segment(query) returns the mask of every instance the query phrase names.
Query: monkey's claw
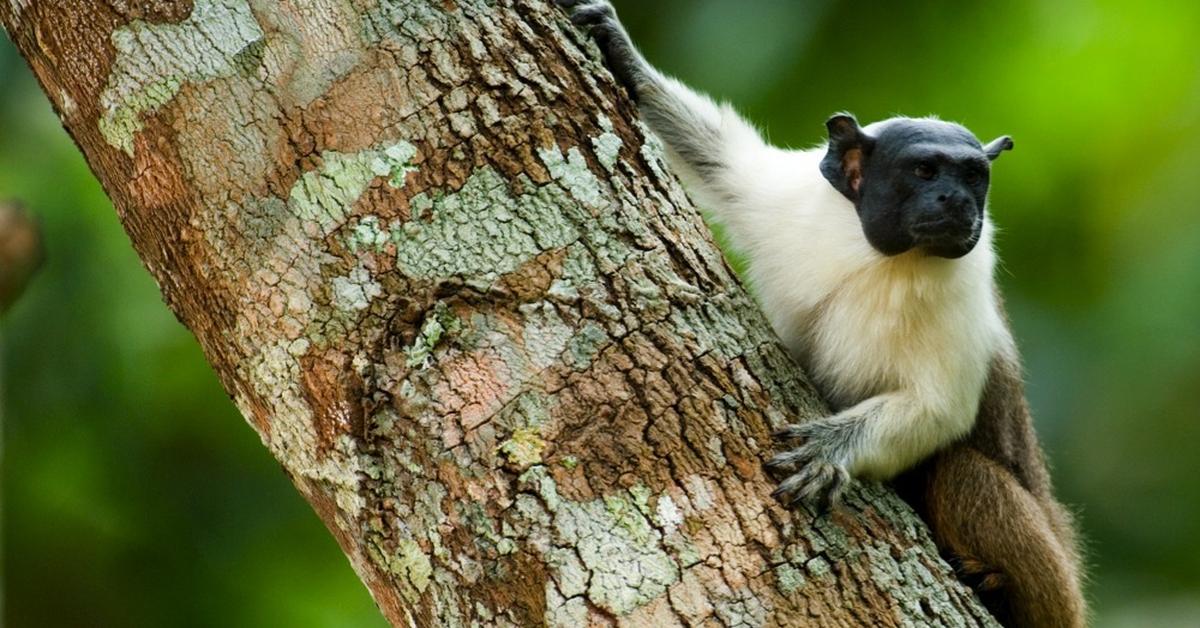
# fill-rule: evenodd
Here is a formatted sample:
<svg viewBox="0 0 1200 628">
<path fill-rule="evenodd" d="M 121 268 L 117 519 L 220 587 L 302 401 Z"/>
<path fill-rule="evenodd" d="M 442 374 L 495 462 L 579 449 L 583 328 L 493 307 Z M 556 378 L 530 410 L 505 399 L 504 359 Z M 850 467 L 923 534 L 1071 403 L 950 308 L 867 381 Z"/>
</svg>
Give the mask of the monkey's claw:
<svg viewBox="0 0 1200 628">
<path fill-rule="evenodd" d="M 557 4 L 569 13 L 573 22 L 579 26 L 592 26 L 615 17 L 615 12 L 612 6 L 606 1 L 570 0 L 557 0 Z"/>
<path fill-rule="evenodd" d="M 826 419 L 788 425 L 774 432 L 773 436 L 778 440 L 790 442 L 799 441 L 800 444 L 771 458 L 766 464 L 767 468 L 775 472 L 792 471 L 772 494 L 790 506 L 806 503 L 815 503 L 822 512 L 838 502 L 850 477 L 844 461 L 852 450 L 856 431 L 854 422 Z"/>
<path fill-rule="evenodd" d="M 776 430 L 772 434 L 773 438 L 780 441 L 787 441 L 805 438 L 807 434 L 804 429 L 804 425 L 790 424 Z"/>
<path fill-rule="evenodd" d="M 625 87 L 634 101 L 638 100 L 648 79 L 653 77 L 654 72 L 637 51 L 624 28 L 617 17 L 616 11 L 607 0 L 557 0 L 557 4 L 569 15 L 572 22 L 576 27 L 586 32 L 595 42 L 604 57 L 605 63 L 619 84 Z"/>
<path fill-rule="evenodd" d="M 850 476 L 845 468 L 832 462 L 814 460 L 803 466 L 799 471 L 784 479 L 772 494 L 789 506 L 794 507 L 803 503 L 814 503 L 819 512 L 825 512 L 838 503 Z"/>
</svg>

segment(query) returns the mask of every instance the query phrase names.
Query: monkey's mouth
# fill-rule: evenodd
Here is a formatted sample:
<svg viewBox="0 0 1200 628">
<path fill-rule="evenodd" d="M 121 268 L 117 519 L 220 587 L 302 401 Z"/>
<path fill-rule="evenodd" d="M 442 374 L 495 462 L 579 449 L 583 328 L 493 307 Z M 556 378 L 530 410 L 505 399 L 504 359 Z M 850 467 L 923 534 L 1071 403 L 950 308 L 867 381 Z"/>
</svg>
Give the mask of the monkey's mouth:
<svg viewBox="0 0 1200 628">
<path fill-rule="evenodd" d="M 981 234 L 981 223 L 980 219 L 966 220 L 956 217 L 946 216 L 916 223 L 909 228 L 916 246 L 935 256 L 955 259 L 964 256 L 971 251 L 978 242 Z"/>
<path fill-rule="evenodd" d="M 911 225 L 910 232 L 915 236 L 929 236 L 934 237 L 956 233 L 969 234 L 973 229 L 975 221 L 949 216 L 943 216 L 918 222 Z"/>
</svg>

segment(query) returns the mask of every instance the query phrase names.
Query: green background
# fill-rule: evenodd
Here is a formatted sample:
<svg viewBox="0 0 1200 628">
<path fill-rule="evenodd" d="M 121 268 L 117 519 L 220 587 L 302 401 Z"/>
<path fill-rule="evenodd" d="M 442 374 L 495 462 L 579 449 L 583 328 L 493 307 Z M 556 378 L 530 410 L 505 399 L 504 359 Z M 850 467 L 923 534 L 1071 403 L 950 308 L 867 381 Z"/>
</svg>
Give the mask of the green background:
<svg viewBox="0 0 1200 628">
<path fill-rule="evenodd" d="M 895 114 L 935 114 L 965 124 L 984 139 L 1011 133 L 1017 148 L 996 162 L 991 203 L 1004 264 L 999 271 L 1013 324 L 1026 359 L 1029 393 L 1062 499 L 1077 510 L 1088 541 L 1097 626 L 1200 625 L 1200 476 L 1197 471 L 1200 377 L 1200 3 L 1163 1 L 925 2 L 921 3 L 657 0 L 615 3 L 652 62 L 686 82 L 733 102 L 778 144 L 802 147 L 820 142 L 824 117 L 837 110 L 852 110 L 865 123 Z M 176 322 L 133 252 L 113 210 L 9 42 L 0 39 L 0 197 L 20 197 L 44 220 L 50 255 L 45 271 L 0 327 L 4 376 L 4 626 L 381 626 L 382 621 L 335 544 L 224 395 L 189 333 Z"/>
</svg>

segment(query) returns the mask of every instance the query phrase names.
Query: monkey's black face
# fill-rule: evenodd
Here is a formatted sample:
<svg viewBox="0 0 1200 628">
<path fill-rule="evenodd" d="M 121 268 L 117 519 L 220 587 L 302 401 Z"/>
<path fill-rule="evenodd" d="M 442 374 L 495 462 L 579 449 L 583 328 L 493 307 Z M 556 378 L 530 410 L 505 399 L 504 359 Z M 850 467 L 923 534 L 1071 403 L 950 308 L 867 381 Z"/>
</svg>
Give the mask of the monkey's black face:
<svg viewBox="0 0 1200 628">
<path fill-rule="evenodd" d="M 895 118 L 862 128 L 850 116 L 840 115 L 829 119 L 830 149 L 821 166 L 822 172 L 833 185 L 855 204 L 865 237 L 875 249 L 886 255 L 896 255 L 915 249 L 940 257 L 957 258 L 968 254 L 979 241 L 984 223 L 984 209 L 989 185 L 990 163 L 1002 151 L 1012 147 L 1011 140 L 1004 136 L 985 147 L 968 131 L 959 125 L 935 120 Z"/>
</svg>

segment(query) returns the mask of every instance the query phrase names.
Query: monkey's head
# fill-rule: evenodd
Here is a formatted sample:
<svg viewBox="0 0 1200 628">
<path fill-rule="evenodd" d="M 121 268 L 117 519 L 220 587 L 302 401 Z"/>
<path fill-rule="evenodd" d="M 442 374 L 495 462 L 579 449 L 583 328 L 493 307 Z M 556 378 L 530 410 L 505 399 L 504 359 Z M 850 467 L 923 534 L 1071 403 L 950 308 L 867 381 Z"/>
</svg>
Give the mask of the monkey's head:
<svg viewBox="0 0 1200 628">
<path fill-rule="evenodd" d="M 851 114 L 837 114 L 828 119 L 829 147 L 820 167 L 824 177 L 856 207 L 866 240 L 883 255 L 896 255 L 915 249 L 921 249 L 932 255 L 948 258 L 962 257 L 972 250 L 981 237 L 991 163 L 1004 151 L 1014 147 L 1009 136 L 1000 137 L 985 146 L 967 129 L 959 125 L 932 119 L 893 118 L 862 128 Z"/>
</svg>

